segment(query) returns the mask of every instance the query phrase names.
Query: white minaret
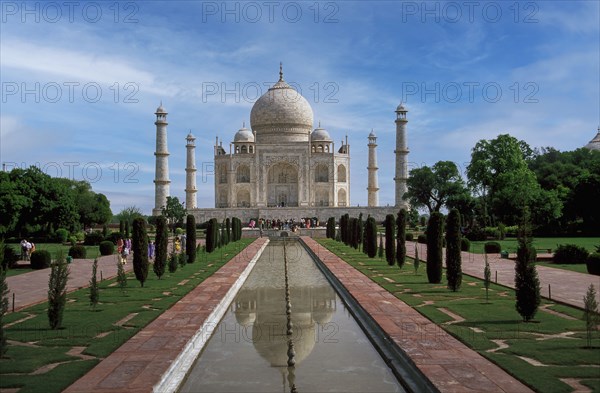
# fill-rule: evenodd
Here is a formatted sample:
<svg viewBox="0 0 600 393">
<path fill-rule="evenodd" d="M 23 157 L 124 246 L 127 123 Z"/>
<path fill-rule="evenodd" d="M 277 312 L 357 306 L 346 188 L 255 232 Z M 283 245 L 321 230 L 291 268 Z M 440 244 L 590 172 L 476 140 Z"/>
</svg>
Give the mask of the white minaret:
<svg viewBox="0 0 600 393">
<path fill-rule="evenodd" d="M 407 111 L 402 103 L 396 108 L 397 117 L 395 121 L 396 125 L 396 148 L 394 152 L 396 156 L 395 179 L 395 207 L 403 207 L 405 203 L 403 196 L 407 191 L 408 169 L 408 155 L 409 151 L 406 142 L 406 137 Z"/>
<path fill-rule="evenodd" d="M 162 215 L 162 209 L 166 204 L 167 196 L 170 196 L 170 185 L 168 159 L 169 154 L 167 146 L 167 113 L 161 102 L 155 113 L 156 117 L 156 150 L 154 154 L 156 156 L 155 179 L 155 207 L 153 210 L 153 215 Z"/>
<path fill-rule="evenodd" d="M 376 140 L 377 138 L 373 130 L 372 130 L 368 137 L 368 174 L 368 207 L 376 207 L 379 205 L 378 194 L 379 189 L 378 184 L 377 169 L 378 171 L 377 163 Z"/>
<path fill-rule="evenodd" d="M 197 200 L 196 195 L 197 191 L 196 184 L 196 176 L 195 153 L 195 138 L 190 132 L 186 138 L 187 143 L 186 146 L 187 151 L 186 168 L 186 190 L 185 188 L 186 196 L 186 207 L 188 210 L 197 208 Z"/>
</svg>

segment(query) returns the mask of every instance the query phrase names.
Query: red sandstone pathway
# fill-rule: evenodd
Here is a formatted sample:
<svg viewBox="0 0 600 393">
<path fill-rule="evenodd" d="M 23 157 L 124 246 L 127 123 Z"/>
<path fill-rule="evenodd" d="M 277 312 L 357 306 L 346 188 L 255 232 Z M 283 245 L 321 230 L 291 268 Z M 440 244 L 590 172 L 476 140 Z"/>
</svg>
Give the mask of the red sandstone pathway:
<svg viewBox="0 0 600 393">
<path fill-rule="evenodd" d="M 106 392 L 124 392 L 133 393 L 150 392 L 190 340 L 219 303 L 267 239 L 260 237 L 239 254 L 174 305 L 101 362 L 89 372 L 64 391 L 69 393 Z"/>
<path fill-rule="evenodd" d="M 538 265 L 537 270 L 540 282 L 542 296 L 584 309 L 583 299 L 590 284 L 593 284 L 597 291 L 597 302 L 600 303 L 600 277 L 598 276 Z M 490 265 L 493 282 L 497 276 L 497 283 L 514 289 L 515 261 L 510 259 L 501 259 L 499 254 L 488 254 L 488 261 Z M 483 279 L 485 260 L 484 254 L 478 254 L 462 252 L 462 271 L 466 274 Z M 414 258 L 415 244 L 419 246 L 419 258 L 425 261 L 427 254 L 426 244 L 407 243 L 407 254 Z"/>
<path fill-rule="evenodd" d="M 13 276 L 7 278 L 9 292 L 9 311 L 13 308 L 12 300 L 13 292 L 15 295 L 15 312 L 25 307 L 47 301 L 48 291 L 48 282 L 51 269 L 47 268 Z M 69 265 L 70 273 L 67 288 L 69 292 L 88 286 L 92 273 L 93 259 L 76 259 Z M 101 273 L 104 280 L 117 276 L 117 261 L 118 255 L 114 255 L 98 257 L 98 265 L 97 276 L 99 281 Z M 132 256 L 129 256 L 127 265 L 124 265 L 126 271 L 130 271 L 133 269 L 132 262 Z"/>
<path fill-rule="evenodd" d="M 469 348 L 377 284 L 369 278 L 308 237 L 301 237 L 304 241 L 350 292 L 359 303 L 375 320 L 381 327 L 410 357 L 424 374 L 441 392 L 504 392 L 508 393 L 527 392 L 531 390 L 497 366 Z"/>
</svg>

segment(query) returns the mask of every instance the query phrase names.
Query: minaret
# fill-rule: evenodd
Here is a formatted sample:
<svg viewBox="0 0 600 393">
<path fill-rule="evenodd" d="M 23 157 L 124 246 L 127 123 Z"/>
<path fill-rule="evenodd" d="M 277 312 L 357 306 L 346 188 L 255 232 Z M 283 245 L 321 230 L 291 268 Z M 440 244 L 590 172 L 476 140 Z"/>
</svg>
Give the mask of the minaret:
<svg viewBox="0 0 600 393">
<path fill-rule="evenodd" d="M 186 209 L 188 210 L 197 208 L 197 200 L 196 195 L 197 191 L 196 184 L 196 176 L 195 153 L 195 138 L 190 131 L 186 138 L 187 143 L 186 146 L 187 151 L 186 168 L 186 190 L 185 188 L 186 196 Z"/>
<path fill-rule="evenodd" d="M 396 156 L 395 179 L 395 207 L 404 207 L 405 203 L 403 196 L 407 191 L 408 169 L 408 162 L 407 160 L 409 151 L 406 142 L 406 137 L 407 111 L 402 103 L 396 108 L 397 117 L 395 121 L 396 125 L 396 148 L 394 152 Z"/>
<path fill-rule="evenodd" d="M 378 194 L 379 189 L 378 184 L 377 169 L 378 171 L 377 162 L 376 141 L 377 137 L 372 130 L 368 137 L 368 173 L 368 207 L 376 207 L 379 205 Z"/>
<path fill-rule="evenodd" d="M 153 215 L 162 215 L 162 209 L 166 204 L 167 196 L 170 196 L 170 185 L 168 159 L 169 154 L 167 146 L 167 113 L 161 102 L 155 113 L 156 117 L 156 152 L 153 154 L 156 156 L 155 179 L 155 207 L 153 210 Z"/>
</svg>

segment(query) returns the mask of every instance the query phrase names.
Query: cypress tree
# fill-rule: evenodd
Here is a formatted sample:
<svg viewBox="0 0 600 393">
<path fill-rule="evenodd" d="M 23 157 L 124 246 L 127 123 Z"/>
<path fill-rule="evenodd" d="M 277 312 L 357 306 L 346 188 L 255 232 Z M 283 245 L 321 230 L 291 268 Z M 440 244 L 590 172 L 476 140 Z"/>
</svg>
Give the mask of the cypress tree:
<svg viewBox="0 0 600 393">
<path fill-rule="evenodd" d="M 60 255 L 55 263 L 52 264 L 49 280 L 48 301 L 48 307 L 47 312 L 50 328 L 54 330 L 61 327 L 66 301 L 66 297 L 67 293 L 66 289 L 69 275 L 69 268 L 65 260 L 63 255 Z"/>
<path fill-rule="evenodd" d="M 208 253 L 212 253 L 216 247 L 215 244 L 216 241 L 215 236 L 215 232 L 214 227 L 216 219 L 210 219 L 208 222 L 206 232 L 206 252 Z"/>
<path fill-rule="evenodd" d="M 187 263 L 191 263 L 195 262 L 196 256 L 196 226 L 195 217 L 191 214 L 187 216 L 186 223 L 186 245 Z"/>
<path fill-rule="evenodd" d="M 517 260 L 515 266 L 516 309 L 526 322 L 530 321 L 535 315 L 540 302 L 540 285 L 535 263 L 535 250 L 532 245 L 533 241 L 531 234 L 529 212 L 526 207 L 518 232 L 518 241 Z"/>
<path fill-rule="evenodd" d="M 332 239 L 336 238 L 335 237 L 335 219 L 334 217 L 330 217 L 327 222 L 326 233 L 326 237 Z"/>
<path fill-rule="evenodd" d="M 358 219 L 357 225 L 358 229 L 358 238 L 357 240 L 359 247 L 363 244 L 364 230 L 364 222 L 362 218 L 363 214 L 361 213 L 360 212 Z"/>
<path fill-rule="evenodd" d="M 401 209 L 398 213 L 396 223 L 397 227 L 396 250 L 396 262 L 401 269 L 404 264 L 406 257 L 406 223 L 407 213 L 405 209 Z"/>
<path fill-rule="evenodd" d="M 366 252 L 369 258 L 374 258 L 377 253 L 377 226 L 376 222 L 374 218 L 369 216 L 366 221 L 365 236 L 365 246 Z"/>
<path fill-rule="evenodd" d="M 489 301 L 489 289 L 491 282 L 491 273 L 490 266 L 488 260 L 488 256 L 486 252 L 484 255 L 484 286 L 486 290 L 486 303 L 490 302 Z"/>
<path fill-rule="evenodd" d="M 414 269 L 415 275 L 417 275 L 420 263 L 419 255 L 418 250 L 418 243 L 415 243 L 415 252 L 414 265 Z"/>
<path fill-rule="evenodd" d="M 166 219 L 163 215 L 157 217 L 156 224 L 155 252 L 155 257 L 154 261 L 153 270 L 157 277 L 160 279 L 165 272 L 166 268 L 168 251 L 168 229 Z"/>
<path fill-rule="evenodd" d="M 396 252 L 395 247 L 395 218 L 393 214 L 387 214 L 385 220 L 385 255 L 388 265 L 393 266 L 395 263 L 395 256 Z"/>
<path fill-rule="evenodd" d="M 226 218 L 225 222 L 225 226 L 227 237 L 227 244 L 232 241 L 234 241 L 231 236 L 231 222 L 229 218 Z"/>
<path fill-rule="evenodd" d="M 427 230 L 427 270 L 428 282 L 435 284 L 440 283 L 442 278 L 442 268 L 443 248 L 442 244 L 443 226 L 443 217 L 441 213 L 437 212 L 433 212 L 429 219 Z"/>
<path fill-rule="evenodd" d="M 125 225 L 124 220 L 121 219 L 119 222 L 119 232 L 123 238 L 125 235 Z"/>
<path fill-rule="evenodd" d="M 169 257 L 168 265 L 168 269 L 170 273 L 173 273 L 177 271 L 178 265 L 178 257 L 176 253 L 174 252 L 172 252 Z"/>
<path fill-rule="evenodd" d="M 0 263 L 0 358 L 6 353 L 7 349 L 7 341 L 4 326 L 3 317 L 8 313 L 9 301 L 9 294 L 8 285 L 6 281 L 6 269 L 3 268 L 2 263 Z M 0 258 L 2 258 L 4 251 L 4 246 L 3 241 L 0 241 Z"/>
<path fill-rule="evenodd" d="M 146 230 L 146 220 L 140 217 L 133 220 L 133 226 L 132 240 L 133 262 L 133 267 L 136 278 L 140 283 L 142 287 L 143 287 L 147 277 L 149 264 L 148 259 L 148 238 Z"/>
<path fill-rule="evenodd" d="M 350 228 L 349 232 L 350 242 L 351 247 L 355 248 L 356 250 L 358 247 L 358 232 L 357 228 L 358 226 L 358 222 L 357 218 L 352 217 L 354 218 L 350 218 L 350 223 L 349 228 Z"/>
<path fill-rule="evenodd" d="M 130 228 L 129 221 L 127 220 L 125 220 L 125 235 L 124 235 L 126 239 L 129 238 L 130 238 Z"/>
<path fill-rule="evenodd" d="M 90 305 L 95 309 L 99 301 L 99 290 L 97 278 L 97 265 L 98 263 L 97 258 L 95 258 L 92 267 L 92 276 L 89 283 L 90 295 Z"/>
<path fill-rule="evenodd" d="M 384 249 L 383 236 L 381 235 L 379 235 L 379 239 L 378 256 L 381 260 L 382 259 L 384 255 Z"/>
<path fill-rule="evenodd" d="M 448 215 L 446 229 L 446 273 L 448 285 L 448 289 L 456 292 L 460 289 L 462 282 L 461 255 L 461 232 L 460 234 L 461 221 L 460 212 L 456 209 L 452 209 Z"/>
</svg>

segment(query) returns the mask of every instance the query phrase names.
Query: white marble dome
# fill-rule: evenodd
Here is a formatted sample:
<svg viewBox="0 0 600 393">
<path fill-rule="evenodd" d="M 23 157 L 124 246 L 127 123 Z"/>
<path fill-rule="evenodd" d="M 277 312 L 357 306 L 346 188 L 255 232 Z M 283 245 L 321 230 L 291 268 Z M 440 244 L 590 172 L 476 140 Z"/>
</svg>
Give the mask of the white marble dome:
<svg viewBox="0 0 600 393">
<path fill-rule="evenodd" d="M 252 108 L 250 118 L 251 126 L 252 130 L 256 131 L 256 143 L 303 142 L 307 141 L 313 126 L 313 112 L 311 106 L 305 98 L 285 82 L 280 75 L 280 80 L 255 102 Z"/>
<path fill-rule="evenodd" d="M 328 142 L 333 141 L 332 140 L 329 134 L 325 129 L 320 127 L 320 124 L 319 127 L 314 130 L 311 134 L 311 141 L 313 142 L 322 141 L 326 141 Z"/>
<path fill-rule="evenodd" d="M 598 127 L 598 132 L 596 136 L 585 146 L 587 149 L 592 150 L 600 151 L 600 127 Z"/>
<path fill-rule="evenodd" d="M 234 142 L 236 143 L 240 142 L 241 143 L 245 142 L 252 143 L 254 142 L 254 135 L 251 130 L 248 129 L 244 127 L 237 132 L 236 133 L 234 137 Z"/>
</svg>

